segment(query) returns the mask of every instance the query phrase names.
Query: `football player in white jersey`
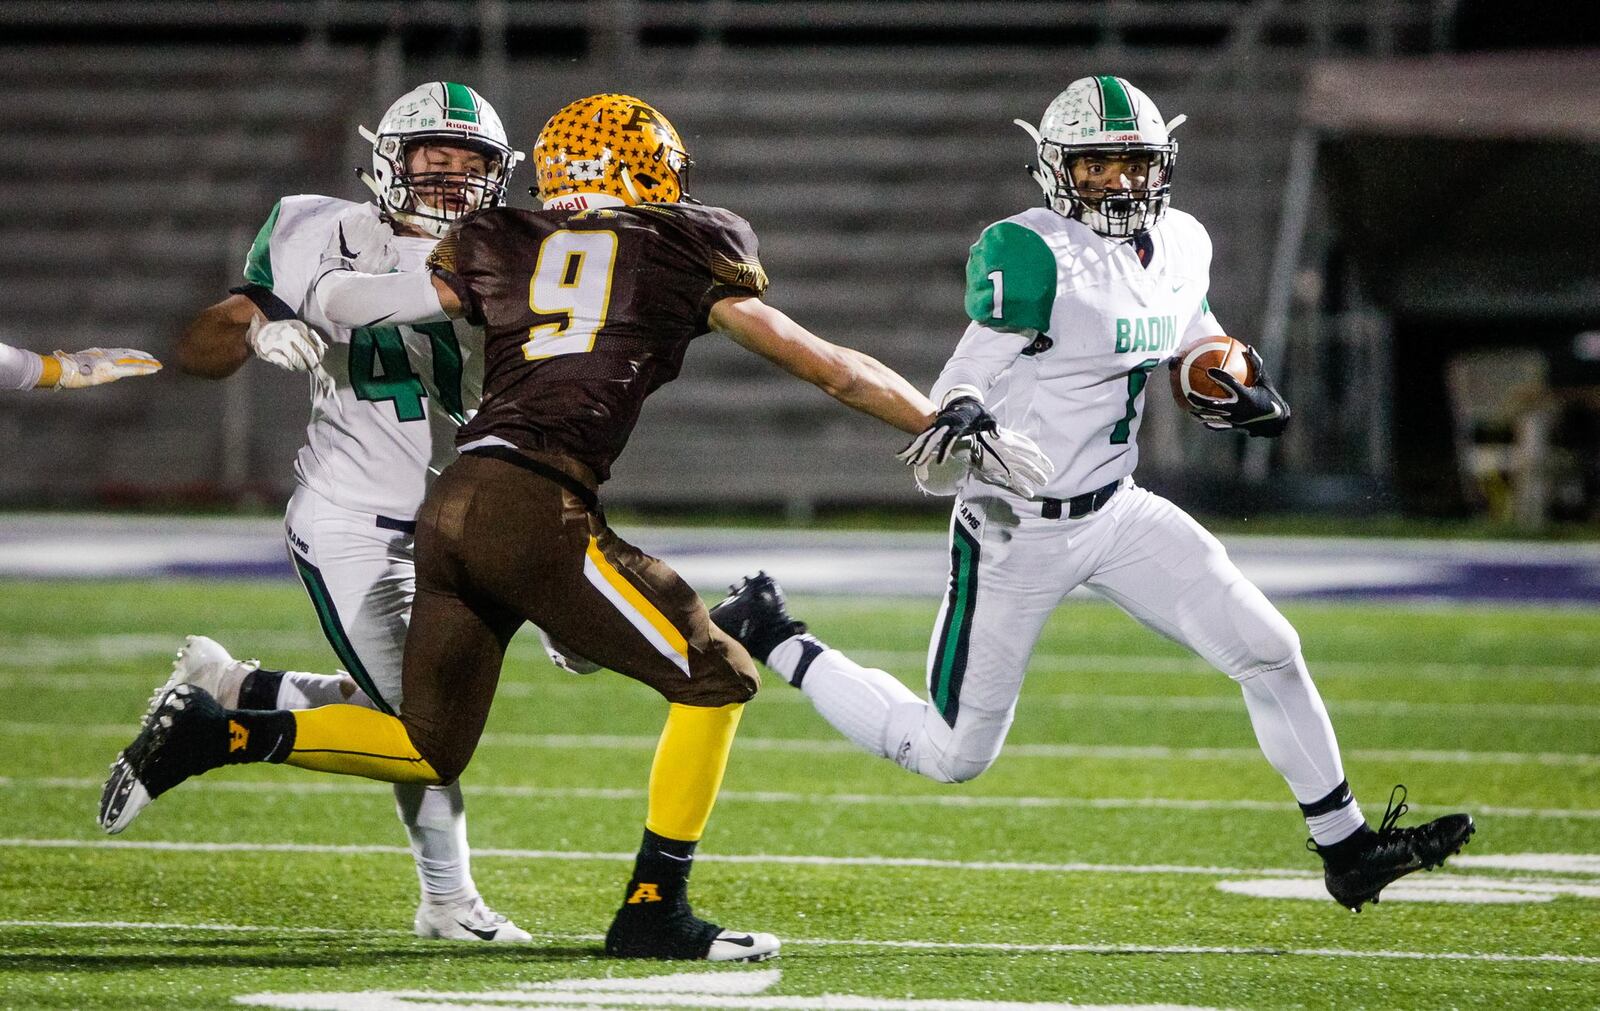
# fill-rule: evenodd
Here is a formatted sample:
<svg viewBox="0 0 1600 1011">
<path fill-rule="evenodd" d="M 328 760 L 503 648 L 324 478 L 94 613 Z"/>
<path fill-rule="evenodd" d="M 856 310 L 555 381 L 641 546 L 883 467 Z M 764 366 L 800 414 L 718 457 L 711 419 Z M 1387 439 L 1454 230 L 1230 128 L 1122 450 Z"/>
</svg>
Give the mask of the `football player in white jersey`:
<svg viewBox="0 0 1600 1011">
<path fill-rule="evenodd" d="M 1076 80 L 1049 105 L 1039 127 L 1017 121 L 1034 139 L 1046 204 L 990 225 L 972 248 L 967 274 L 968 327 L 931 393 L 943 410 L 903 454 L 926 490 L 957 493 L 951 529 L 952 576 L 930 643 L 925 701 L 882 670 L 863 668 L 813 637 L 787 613 L 778 585 L 764 574 L 745 581 L 711 613 L 716 622 L 804 693 L 827 720 L 862 748 L 939 782 L 972 780 L 995 761 L 1012 720 L 1028 660 L 1045 621 L 1071 589 L 1086 585 L 1150 628 L 1187 646 L 1240 684 L 1261 749 L 1300 803 L 1333 898 L 1355 910 L 1399 876 L 1441 862 L 1470 838 L 1473 820 L 1463 813 L 1404 830 L 1393 824 L 1405 805 L 1393 805 L 1378 832 L 1368 827 L 1347 785 L 1333 729 L 1304 660 L 1296 631 L 1230 561 L 1222 545 L 1177 506 L 1133 483 L 1146 378 L 1192 340 L 1224 333 L 1207 303 L 1212 243 L 1195 218 L 1168 205 L 1176 145 L 1153 101 L 1119 77 L 1101 76 Z M 1000 425 L 1032 438 L 1056 464 L 1056 475 L 1031 498 L 943 469 L 963 452 L 963 434 L 985 407 Z M 1194 410 L 1208 426 L 1276 437 L 1289 421 L 1289 408 L 1258 367 L 1255 386 L 1243 386 L 1218 369 L 1209 373 L 1231 391 L 1227 400 L 1195 400 Z"/>
<path fill-rule="evenodd" d="M 343 199 L 311 195 L 287 196 L 276 204 L 247 254 L 242 285 L 193 320 L 178 345 L 178 367 L 192 374 L 223 379 L 254 355 L 284 369 L 310 372 L 311 420 L 295 465 L 296 489 L 286 509 L 285 532 L 290 558 L 346 676 L 262 669 L 256 661 L 236 661 L 215 641 L 194 635 L 180 651 L 171 683 L 194 682 L 239 708 L 296 709 L 350 701 L 392 713 L 401 707 L 401 658 L 415 586 L 413 551 L 414 518 L 431 477 L 455 458 L 454 431 L 481 398 L 482 356 L 468 325 L 440 318 L 432 323 L 343 327 L 324 317 L 312 292 L 327 256 L 340 261 L 354 249 L 373 250 L 357 263 L 368 271 L 417 270 L 450 225 L 465 214 L 499 204 L 520 154 L 510 147 L 498 114 L 472 88 L 453 82 L 431 82 L 402 95 L 385 113 L 375 133 L 360 129 L 372 146 L 372 171 L 359 173 L 376 198 L 370 217 L 345 217 L 342 228 L 365 227 L 361 237 L 341 233 L 340 217 L 361 205 Z M 395 785 L 396 809 L 410 839 L 423 894 L 413 926 L 419 937 L 527 942 L 531 936 L 483 903 L 471 876 L 461 787 Z"/>
<path fill-rule="evenodd" d="M 160 362 L 147 352 L 126 348 L 91 348 L 78 352 L 59 351 L 46 355 L 0 343 L 0 388 L 17 390 L 34 388 L 77 389 L 106 384 L 123 378 L 151 374 L 162 367 Z"/>
</svg>

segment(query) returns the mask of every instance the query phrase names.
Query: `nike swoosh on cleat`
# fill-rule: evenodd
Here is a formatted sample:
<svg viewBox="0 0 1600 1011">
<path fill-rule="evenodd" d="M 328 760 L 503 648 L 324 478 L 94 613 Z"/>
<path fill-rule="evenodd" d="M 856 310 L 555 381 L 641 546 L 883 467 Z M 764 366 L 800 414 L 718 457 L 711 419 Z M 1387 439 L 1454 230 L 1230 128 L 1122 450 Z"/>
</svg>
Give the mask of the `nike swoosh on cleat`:
<svg viewBox="0 0 1600 1011">
<path fill-rule="evenodd" d="M 457 920 L 458 925 L 483 940 L 487 941 L 491 941 L 495 939 L 498 933 L 498 928 L 493 928 L 486 930 L 476 928 L 464 922 Z"/>
<path fill-rule="evenodd" d="M 716 940 L 735 944 L 746 947 L 754 947 L 754 939 L 752 935 L 744 935 L 740 937 L 724 935 L 717 938 Z"/>
</svg>

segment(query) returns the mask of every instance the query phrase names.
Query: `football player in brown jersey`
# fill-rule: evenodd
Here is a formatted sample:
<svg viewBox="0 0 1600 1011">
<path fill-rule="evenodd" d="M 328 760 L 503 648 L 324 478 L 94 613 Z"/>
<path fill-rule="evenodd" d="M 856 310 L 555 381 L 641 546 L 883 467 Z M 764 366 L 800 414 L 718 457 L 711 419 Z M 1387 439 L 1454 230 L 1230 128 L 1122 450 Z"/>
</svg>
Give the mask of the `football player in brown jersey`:
<svg viewBox="0 0 1600 1011">
<path fill-rule="evenodd" d="M 661 113 L 639 99 L 605 93 L 570 103 L 547 122 L 532 150 L 543 210 L 491 209 L 457 225 L 434 250 L 428 273 L 359 274 L 345 261 L 361 251 L 372 219 L 352 215 L 331 244 L 316 294 L 328 318 L 357 325 L 381 318 L 418 323 L 462 316 L 482 327 L 486 359 L 483 407 L 459 432 L 460 459 L 437 478 L 417 518 L 417 593 L 404 658 L 404 704 L 399 718 L 352 705 L 293 712 L 228 711 L 190 684 L 172 689 L 153 706 L 138 738 L 120 756 L 102 797 L 101 818 L 121 821 L 185 778 L 224 764 L 260 760 L 397 782 L 450 782 L 466 767 L 481 735 L 509 639 L 524 621 L 533 621 L 573 654 L 652 686 L 671 703 L 650 776 L 643 843 L 604 947 L 620 957 L 761 960 L 778 951 L 772 934 L 730 932 L 694 916 L 687 901 L 688 869 L 718 792 L 742 706 L 756 693 L 760 678 L 747 651 L 712 623 L 700 598 L 669 566 L 626 543 L 608 527 L 597 497 L 649 394 L 677 375 L 690 340 L 716 330 L 850 406 L 908 433 L 936 432 L 943 442 L 995 432 L 986 412 L 940 412 L 902 377 L 865 354 L 823 341 L 760 299 L 768 284 L 749 225 L 735 214 L 686 199 L 682 179 L 690 160 L 676 131 Z M 995 439 L 984 463 L 1025 494 L 1048 476 L 1049 463 L 1026 438 Z"/>
</svg>

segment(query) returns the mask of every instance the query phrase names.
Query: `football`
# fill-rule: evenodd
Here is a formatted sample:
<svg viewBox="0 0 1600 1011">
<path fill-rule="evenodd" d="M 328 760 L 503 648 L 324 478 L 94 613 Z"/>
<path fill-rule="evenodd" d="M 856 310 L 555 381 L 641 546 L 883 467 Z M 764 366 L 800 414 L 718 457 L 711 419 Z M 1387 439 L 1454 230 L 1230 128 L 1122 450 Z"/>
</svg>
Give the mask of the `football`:
<svg viewBox="0 0 1600 1011">
<path fill-rule="evenodd" d="M 1184 410 L 1193 411 L 1195 406 L 1186 398 L 1191 392 L 1202 397 L 1225 401 L 1232 400 L 1232 394 L 1208 375 L 1209 369 L 1223 369 L 1245 386 L 1254 385 L 1258 377 L 1247 353 L 1247 345 L 1228 336 L 1219 335 L 1200 339 L 1182 348 L 1169 362 L 1169 376 L 1173 398 Z"/>
</svg>

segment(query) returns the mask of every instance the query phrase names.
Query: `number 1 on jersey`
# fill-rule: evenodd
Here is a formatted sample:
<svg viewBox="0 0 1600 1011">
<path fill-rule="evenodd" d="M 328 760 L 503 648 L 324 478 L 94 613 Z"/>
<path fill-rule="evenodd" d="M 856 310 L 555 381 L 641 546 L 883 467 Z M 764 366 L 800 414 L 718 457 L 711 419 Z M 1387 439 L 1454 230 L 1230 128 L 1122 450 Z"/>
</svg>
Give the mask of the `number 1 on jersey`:
<svg viewBox="0 0 1600 1011">
<path fill-rule="evenodd" d="M 561 321 L 533 325 L 522 348 L 525 359 L 536 360 L 592 350 L 596 336 L 607 320 L 617 248 L 615 232 L 558 230 L 542 241 L 530 283 L 529 306 L 536 314 L 565 316 Z"/>
<path fill-rule="evenodd" d="M 988 273 L 987 277 L 992 286 L 993 295 L 992 319 L 998 320 L 1003 318 L 1003 271 L 998 269 Z"/>
<path fill-rule="evenodd" d="M 1125 416 L 1114 425 L 1110 437 L 1111 445 L 1123 445 L 1129 441 L 1132 423 L 1136 417 L 1138 397 L 1145 387 L 1150 373 L 1162 360 L 1153 358 L 1144 360 L 1130 370 L 1128 377 L 1128 393 Z"/>
</svg>

